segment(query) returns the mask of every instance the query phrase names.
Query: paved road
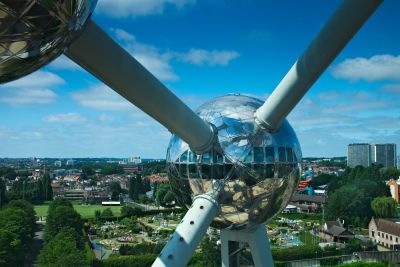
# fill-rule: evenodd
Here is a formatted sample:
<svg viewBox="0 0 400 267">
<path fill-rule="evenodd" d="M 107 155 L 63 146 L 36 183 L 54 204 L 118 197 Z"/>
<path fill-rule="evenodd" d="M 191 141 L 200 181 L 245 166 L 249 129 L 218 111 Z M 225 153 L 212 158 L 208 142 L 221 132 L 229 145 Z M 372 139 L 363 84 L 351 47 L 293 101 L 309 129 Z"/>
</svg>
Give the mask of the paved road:
<svg viewBox="0 0 400 267">
<path fill-rule="evenodd" d="M 45 222 L 37 222 L 36 225 L 36 229 L 34 237 L 29 249 L 28 250 L 28 254 L 26 255 L 24 267 L 31 267 L 35 266 L 36 261 L 38 255 L 44 244 L 44 242 L 43 231 Z"/>
</svg>

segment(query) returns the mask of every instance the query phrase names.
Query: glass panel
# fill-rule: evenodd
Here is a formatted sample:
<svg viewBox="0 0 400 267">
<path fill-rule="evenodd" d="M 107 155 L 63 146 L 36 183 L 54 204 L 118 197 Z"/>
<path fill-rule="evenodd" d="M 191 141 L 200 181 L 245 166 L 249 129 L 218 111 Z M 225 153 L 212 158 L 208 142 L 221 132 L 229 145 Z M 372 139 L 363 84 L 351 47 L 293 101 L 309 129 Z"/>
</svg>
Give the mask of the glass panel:
<svg viewBox="0 0 400 267">
<path fill-rule="evenodd" d="M 254 171 L 259 175 L 260 175 L 260 178 L 264 178 L 264 172 L 265 168 L 264 164 L 254 164 L 253 167 Z"/>
<path fill-rule="evenodd" d="M 274 147 L 265 147 L 266 161 L 267 162 L 275 162 Z"/>
<path fill-rule="evenodd" d="M 213 179 L 223 179 L 224 177 L 224 166 L 222 165 L 214 165 L 213 168 Z"/>
<path fill-rule="evenodd" d="M 180 164 L 179 169 L 179 171 L 182 177 L 187 178 L 188 178 L 187 168 L 187 164 Z"/>
<path fill-rule="evenodd" d="M 196 162 L 197 158 L 196 160 L 196 156 L 193 152 L 189 151 L 188 161 L 191 162 Z"/>
<path fill-rule="evenodd" d="M 213 155 L 213 163 L 223 163 L 223 155 L 217 152 L 216 151 Z"/>
<path fill-rule="evenodd" d="M 202 163 L 210 163 L 211 161 L 210 153 L 206 153 L 202 155 Z"/>
<path fill-rule="evenodd" d="M 205 179 L 210 179 L 211 177 L 211 165 L 203 164 L 202 166 L 201 164 L 202 178 Z"/>
<path fill-rule="evenodd" d="M 198 178 L 197 167 L 195 164 L 190 164 L 188 165 L 189 173 L 189 177 L 192 178 Z"/>
<path fill-rule="evenodd" d="M 267 164 L 265 170 L 265 177 L 268 178 L 273 178 L 274 176 L 274 165 L 272 164 Z"/>
<path fill-rule="evenodd" d="M 286 162 L 286 151 L 285 147 L 278 147 L 278 156 L 279 162 Z"/>
<path fill-rule="evenodd" d="M 253 152 L 251 149 L 246 157 L 245 156 L 244 162 L 247 163 L 251 163 L 253 160 Z"/>
<path fill-rule="evenodd" d="M 293 152 L 292 148 L 286 148 L 287 160 L 289 162 L 293 162 Z"/>
<path fill-rule="evenodd" d="M 183 153 L 182 154 L 179 159 L 179 163 L 180 162 L 186 163 L 188 158 L 187 155 L 188 151 L 186 151 Z"/>
<path fill-rule="evenodd" d="M 293 158 L 294 162 L 298 162 L 298 156 L 297 158 L 296 153 L 297 152 L 293 151 Z"/>
<path fill-rule="evenodd" d="M 259 163 L 264 162 L 264 149 L 261 147 L 254 147 L 254 162 Z"/>
</svg>

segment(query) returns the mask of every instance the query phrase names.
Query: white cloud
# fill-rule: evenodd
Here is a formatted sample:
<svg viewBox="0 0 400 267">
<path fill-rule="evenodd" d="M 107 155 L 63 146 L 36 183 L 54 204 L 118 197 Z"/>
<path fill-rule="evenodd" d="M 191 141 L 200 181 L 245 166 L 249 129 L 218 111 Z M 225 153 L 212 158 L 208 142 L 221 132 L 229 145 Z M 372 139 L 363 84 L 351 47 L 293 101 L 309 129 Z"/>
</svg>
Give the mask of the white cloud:
<svg viewBox="0 0 400 267">
<path fill-rule="evenodd" d="M 49 87 L 57 85 L 64 84 L 65 82 L 62 78 L 55 74 L 51 72 L 45 71 L 37 71 L 29 75 L 19 79 L 3 85 L 0 87 L 11 88 L 30 88 L 35 87 L 35 88 L 39 87 L 43 88 L 44 87 Z"/>
<path fill-rule="evenodd" d="M 61 55 L 49 64 L 49 67 L 53 68 L 51 69 L 62 70 L 83 70 L 82 68 L 70 59 L 64 55 Z"/>
<path fill-rule="evenodd" d="M 51 123 L 65 122 L 69 123 L 74 122 L 81 122 L 86 120 L 86 118 L 80 114 L 78 113 L 66 113 L 62 114 L 55 114 L 47 116 L 42 118 L 43 121 Z"/>
<path fill-rule="evenodd" d="M 114 117 L 109 115 L 105 113 L 103 113 L 97 118 L 101 121 L 106 122 L 110 122 L 115 121 L 115 118 Z"/>
<path fill-rule="evenodd" d="M 175 73 L 171 64 L 173 60 L 195 65 L 221 66 L 225 66 L 240 55 L 234 51 L 216 50 L 209 51 L 202 49 L 190 49 L 187 53 L 182 53 L 168 50 L 167 52 L 162 52 L 155 46 L 139 42 L 135 37 L 135 36 L 122 29 L 112 29 L 112 32 L 127 52 L 130 54 L 155 76 L 162 81 L 175 81 L 179 80 L 179 76 Z M 83 69 L 67 57 L 62 55 L 51 63 L 49 67 L 56 70 L 83 70 Z"/>
<path fill-rule="evenodd" d="M 155 14 L 162 14 L 167 6 L 172 6 L 179 9 L 187 5 L 192 4 L 196 2 L 196 0 L 100 0 L 97 5 L 96 10 L 97 12 L 102 13 L 108 16 L 117 18 L 126 17 L 141 16 Z"/>
<path fill-rule="evenodd" d="M 385 93 L 394 94 L 400 94 L 400 84 L 388 84 L 383 86 L 380 88 L 380 92 L 381 91 Z"/>
<path fill-rule="evenodd" d="M 0 90 L 0 102 L 16 106 L 28 105 L 37 104 L 47 104 L 52 103 L 56 100 L 57 96 L 52 90 L 45 88 L 5 88 Z"/>
<path fill-rule="evenodd" d="M 101 85 L 94 86 L 88 89 L 83 90 L 75 92 L 71 94 L 72 98 L 79 104 L 86 107 L 102 110 L 122 111 L 132 109 L 133 105 L 115 92 L 111 89 L 105 85 L 101 84 Z"/>
<path fill-rule="evenodd" d="M 180 79 L 173 69 L 170 61 L 175 60 L 194 65 L 225 66 L 240 55 L 234 51 L 215 50 L 209 51 L 202 49 L 191 49 L 185 53 L 170 51 L 164 53 L 160 52 L 158 48 L 154 46 L 138 42 L 135 36 L 121 29 L 114 29 L 113 31 L 117 39 L 122 42 L 123 47 L 145 67 L 158 78 L 165 81 L 175 81 Z"/>
<path fill-rule="evenodd" d="M 62 78 L 55 74 L 50 72 L 44 71 L 38 71 L 29 75 L 17 80 L 0 86 L 0 102 L 16 106 L 28 105 L 37 104 L 48 104 L 54 102 L 58 96 L 49 88 L 51 87 L 63 84 L 65 82 Z"/>
<path fill-rule="evenodd" d="M 400 80 L 400 56 L 395 56 L 386 54 L 384 55 L 376 55 L 369 58 L 362 58 L 362 57 L 347 59 L 331 68 L 331 71 L 334 77 L 354 81 L 360 80 L 364 80 L 369 82 L 381 80 Z"/>
<path fill-rule="evenodd" d="M 156 47 L 138 42 L 135 37 L 135 36 L 121 29 L 115 29 L 114 32 L 117 39 L 123 42 L 124 48 L 133 56 L 145 67 L 154 75 L 160 80 L 169 81 L 175 81 L 179 79 L 179 78 L 174 72 L 169 62 L 170 56 L 166 53 L 160 53 Z"/>
<path fill-rule="evenodd" d="M 214 66 L 219 65 L 224 66 L 228 65 L 231 61 L 240 55 L 235 51 L 223 51 L 215 50 L 209 51 L 202 49 L 190 49 L 188 53 L 177 54 L 177 59 L 182 61 L 188 63 L 196 65 L 205 65 Z"/>
</svg>

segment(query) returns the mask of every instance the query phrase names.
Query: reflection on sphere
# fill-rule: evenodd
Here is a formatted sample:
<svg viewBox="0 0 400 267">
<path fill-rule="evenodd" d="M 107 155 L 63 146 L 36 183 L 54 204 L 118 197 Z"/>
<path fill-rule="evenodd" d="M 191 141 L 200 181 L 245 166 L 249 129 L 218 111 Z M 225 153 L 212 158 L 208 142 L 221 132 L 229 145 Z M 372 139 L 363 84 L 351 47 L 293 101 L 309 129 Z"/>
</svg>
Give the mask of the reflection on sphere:
<svg viewBox="0 0 400 267">
<path fill-rule="evenodd" d="M 64 50 L 83 28 L 94 8 L 97 0 L 43 0 L 39 1 L 35 0 L 1 0 L 0 6 L 0 83 L 8 82 L 26 75 L 32 72 L 46 64 L 61 54 Z"/>
<path fill-rule="evenodd" d="M 230 95 L 216 98 L 202 105 L 197 112 L 202 118 L 216 127 L 219 144 L 210 152 L 198 156 L 192 152 L 187 144 L 174 134 L 171 138 L 167 153 L 167 161 L 170 184 L 181 205 L 190 207 L 193 197 L 205 193 L 216 193 L 221 209 L 220 213 L 214 220 L 213 225 L 222 228 L 228 227 L 235 228 L 250 228 L 254 225 L 265 222 L 285 208 L 299 181 L 301 154 L 300 146 L 295 133 L 289 123 L 285 120 L 278 131 L 272 133 L 261 129 L 255 130 L 253 114 L 264 102 L 252 97 L 240 95 Z"/>
</svg>

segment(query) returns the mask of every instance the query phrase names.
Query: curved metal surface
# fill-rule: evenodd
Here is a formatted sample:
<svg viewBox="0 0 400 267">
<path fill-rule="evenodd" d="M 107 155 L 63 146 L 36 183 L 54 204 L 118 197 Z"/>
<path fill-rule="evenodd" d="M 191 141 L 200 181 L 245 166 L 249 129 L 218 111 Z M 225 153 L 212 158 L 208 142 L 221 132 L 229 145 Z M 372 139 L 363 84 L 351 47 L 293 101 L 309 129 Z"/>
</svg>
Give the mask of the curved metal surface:
<svg viewBox="0 0 400 267">
<path fill-rule="evenodd" d="M 214 220 L 213 225 L 222 228 L 228 227 L 235 228 L 250 228 L 271 218 L 285 208 L 298 183 L 302 153 L 295 132 L 286 120 L 278 130 L 272 133 L 266 130 L 255 128 L 253 113 L 263 104 L 261 100 L 247 96 L 239 95 L 228 95 L 211 100 L 200 107 L 197 111 L 200 117 L 214 125 L 217 131 L 219 144 L 210 152 L 198 156 L 192 152 L 187 144 L 174 134 L 171 138 L 167 153 L 167 161 L 169 173 L 170 184 L 180 203 L 189 207 L 194 197 L 203 193 L 214 194 L 221 207 L 221 212 Z"/>
<path fill-rule="evenodd" d="M 0 83 L 8 82 L 26 75 L 36 70 L 49 62 L 59 56 L 75 37 L 84 27 L 98 0 L 70 0 L 48 1 L 26 0 L 27 1 L 2 0 L 0 5 Z"/>
</svg>

